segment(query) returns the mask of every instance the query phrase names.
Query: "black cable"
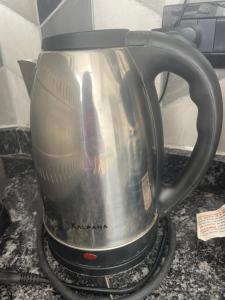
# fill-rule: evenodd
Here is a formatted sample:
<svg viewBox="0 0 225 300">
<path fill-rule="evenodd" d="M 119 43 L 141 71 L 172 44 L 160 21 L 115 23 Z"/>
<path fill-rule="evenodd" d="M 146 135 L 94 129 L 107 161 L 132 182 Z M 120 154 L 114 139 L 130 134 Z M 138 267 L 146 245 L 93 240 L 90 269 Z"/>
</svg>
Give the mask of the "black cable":
<svg viewBox="0 0 225 300">
<path fill-rule="evenodd" d="M 63 282 L 66 286 L 72 288 L 70 289 L 88 292 L 103 293 L 120 295 L 129 294 L 134 292 L 146 283 L 152 276 L 155 272 L 161 262 L 166 245 L 167 241 L 167 228 L 164 227 L 163 234 L 157 250 L 157 255 L 155 260 L 150 271 L 146 277 L 140 281 L 139 281 L 137 285 L 131 287 L 123 288 L 107 288 L 91 287 L 75 285 L 73 283 Z M 45 284 L 49 284 L 49 280 L 35 274 L 27 273 L 11 272 L 3 270 L 0 270 L 0 284 L 25 284 L 23 285 L 33 284 L 31 285 L 44 283 Z M 44 237 L 42 235 L 42 240 Z"/>
<path fill-rule="evenodd" d="M 164 229 L 161 241 L 160 240 L 159 246 L 157 250 L 157 255 L 152 267 L 147 276 L 140 281 L 135 286 L 124 288 L 116 288 L 118 289 L 112 288 L 101 288 L 93 287 L 77 286 L 73 284 L 66 283 L 64 282 L 65 285 L 73 289 L 83 291 L 90 292 L 112 294 L 121 295 L 133 293 L 143 286 L 147 281 L 149 281 L 159 266 L 161 262 L 164 252 L 166 246 L 168 233 L 167 232 L 167 228 L 165 225 Z"/>
<path fill-rule="evenodd" d="M 184 2 L 182 6 L 181 12 L 179 16 L 177 21 L 176 22 L 173 27 L 174 27 L 174 28 L 179 26 L 181 22 L 187 7 L 188 0 L 184 0 Z M 170 76 L 170 72 L 167 72 L 166 80 L 164 85 L 163 90 L 159 99 L 159 103 L 161 103 L 165 95 L 168 85 Z"/>
<path fill-rule="evenodd" d="M 47 284 L 49 283 L 49 280 L 40 276 L 40 275 L 35 274 L 31 273 L 24 273 L 12 271 L 8 271 L 6 270 L 0 269 L 0 284 L 6 285 L 11 284 L 33 285 L 42 283 Z"/>
<path fill-rule="evenodd" d="M 146 277 L 139 281 L 135 286 L 123 288 L 103 288 L 95 287 L 77 286 L 73 284 L 66 283 L 64 282 L 65 285 L 75 290 L 98 293 L 119 295 L 130 294 L 136 291 L 142 287 L 146 282 L 150 280 L 153 275 L 156 271 L 160 264 L 164 253 L 167 241 L 168 233 L 167 235 L 167 230 L 166 225 L 164 228 L 162 237 L 157 250 L 157 254 L 156 259 L 155 259 L 151 269 Z"/>
<path fill-rule="evenodd" d="M 176 237 L 175 228 L 170 219 L 166 218 L 165 219 L 163 234 L 157 250 L 157 255 L 151 269 L 146 277 L 140 281 L 135 286 L 124 288 L 105 288 L 81 286 L 75 285 L 71 283 L 63 282 L 59 279 L 57 277 L 50 268 L 45 256 L 44 241 L 44 236 L 45 232 L 41 223 L 37 236 L 39 261 L 42 269 L 48 279 L 42 277 L 38 275 L 29 273 L 9 272 L 4 270 L 0 270 L 0 284 L 22 284 L 26 285 L 31 284 L 47 284 L 51 283 L 56 290 L 66 299 L 86 299 L 75 294 L 72 290 L 106 294 L 117 294 L 115 295 L 133 294 L 128 296 L 122 297 L 122 299 L 137 300 L 149 295 L 154 289 L 158 287 L 162 280 L 168 272 L 175 254 Z M 162 260 L 167 244 L 168 241 L 168 247 L 164 262 L 160 268 Z M 104 300 L 109 298 L 100 298 Z"/>
<path fill-rule="evenodd" d="M 163 99 L 165 95 L 167 89 L 170 76 L 170 72 L 167 72 L 167 74 L 163 90 L 161 95 L 159 99 L 159 102 L 160 104 Z"/>
<path fill-rule="evenodd" d="M 178 27 L 179 26 L 181 22 L 187 7 L 188 0 L 184 0 L 184 3 L 183 3 L 181 12 L 178 19 L 174 25 L 174 27 Z"/>
<path fill-rule="evenodd" d="M 168 245 L 167 256 L 166 256 L 160 269 L 154 275 L 151 281 L 147 282 L 143 287 L 131 295 L 127 297 L 126 297 L 122 299 L 137 300 L 142 300 L 146 297 L 150 295 L 156 288 L 158 288 L 164 278 L 168 273 L 175 255 L 176 245 L 176 231 L 175 226 L 167 216 L 166 218 L 167 225 L 168 231 Z"/>
<path fill-rule="evenodd" d="M 142 299 L 151 293 L 155 289 L 159 286 L 162 280 L 167 274 L 169 270 L 174 257 L 176 244 L 176 238 L 175 227 L 170 220 L 166 217 L 166 224 L 168 240 L 168 248 L 166 256 L 164 261 L 161 267 L 158 272 L 155 272 L 158 266 L 155 265 L 155 269 L 152 277 L 152 273 L 150 279 L 147 275 L 148 281 L 143 280 L 140 284 L 135 286 L 135 292 L 131 295 L 123 297 L 121 298 L 124 299 L 135 300 Z M 69 288 L 64 285 L 58 277 L 54 274 L 49 265 L 45 256 L 44 242 L 43 235 L 43 227 L 41 226 L 38 231 L 37 237 L 38 247 L 38 251 L 40 266 L 42 270 L 46 276 L 49 280 L 51 284 L 66 300 L 81 300 L 85 299 L 85 298 L 76 294 Z M 107 290 L 107 293 L 119 293 L 119 289 L 101 289 L 104 294 Z M 126 294 L 131 291 L 131 287 L 123 290 Z M 88 288 L 89 292 L 90 290 L 96 293 L 97 289 Z M 161 252 L 157 257 L 158 260 L 161 255 Z M 102 300 L 109 298 L 101 297 Z"/>
</svg>

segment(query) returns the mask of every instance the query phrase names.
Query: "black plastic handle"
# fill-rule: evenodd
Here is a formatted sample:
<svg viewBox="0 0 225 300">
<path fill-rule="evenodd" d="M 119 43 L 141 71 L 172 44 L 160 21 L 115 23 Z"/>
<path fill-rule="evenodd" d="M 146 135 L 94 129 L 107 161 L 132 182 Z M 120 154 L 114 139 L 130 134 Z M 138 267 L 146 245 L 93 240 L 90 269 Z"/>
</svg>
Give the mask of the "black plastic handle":
<svg viewBox="0 0 225 300">
<path fill-rule="evenodd" d="M 168 71 L 176 74 L 186 80 L 189 84 L 190 94 L 191 98 L 198 108 L 198 115 L 197 124 L 198 138 L 190 158 L 181 176 L 172 186 L 162 188 L 159 194 L 159 205 L 158 209 L 161 216 L 166 214 L 177 202 L 183 199 L 193 190 L 205 173 L 216 151 L 221 133 L 223 108 L 221 89 L 215 72 L 209 63 L 201 53 L 186 43 L 173 36 L 157 32 L 129 32 L 127 36 L 126 42 L 146 85 L 151 101 L 156 94 L 154 83 L 156 77 L 160 72 Z M 162 130 L 161 119 L 159 115 L 159 109 L 155 103 L 151 103 L 154 107 L 156 116 L 155 118 L 158 135 L 162 135 Z M 158 136 L 158 148 L 163 147 L 163 140 Z M 162 159 L 161 152 L 158 159 Z M 160 160 L 157 167 L 161 167 Z"/>
</svg>

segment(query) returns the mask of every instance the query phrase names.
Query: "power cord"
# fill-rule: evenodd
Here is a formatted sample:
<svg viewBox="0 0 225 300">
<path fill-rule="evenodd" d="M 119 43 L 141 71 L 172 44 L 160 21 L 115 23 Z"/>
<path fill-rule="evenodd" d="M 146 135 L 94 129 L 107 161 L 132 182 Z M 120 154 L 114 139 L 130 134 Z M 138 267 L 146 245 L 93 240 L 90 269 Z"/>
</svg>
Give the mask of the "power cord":
<svg viewBox="0 0 225 300">
<path fill-rule="evenodd" d="M 163 90 L 159 99 L 159 103 L 161 103 L 165 95 L 167 89 L 170 76 L 170 72 L 167 72 L 166 78 Z"/>
<path fill-rule="evenodd" d="M 188 0 L 184 0 L 184 3 L 183 3 L 181 12 L 178 19 L 174 25 L 174 29 L 175 28 L 179 26 L 181 22 L 185 12 L 188 4 Z M 164 98 L 168 85 L 170 76 L 170 72 L 167 72 L 165 83 L 160 97 L 159 99 L 159 103 L 161 103 Z"/>
<path fill-rule="evenodd" d="M 178 27 L 179 26 L 181 22 L 187 7 L 188 1 L 189 0 L 184 0 L 184 2 L 182 6 L 181 12 L 178 19 L 175 24 L 174 27 Z"/>
<path fill-rule="evenodd" d="M 104 294 L 122 295 L 129 294 L 133 295 L 122 297 L 122 299 L 136 300 L 141 299 L 150 294 L 154 289 L 158 287 L 162 280 L 169 270 L 174 257 L 176 244 L 176 235 L 175 226 L 167 216 L 164 220 L 163 234 L 157 250 L 157 255 L 151 269 L 146 277 L 140 281 L 135 286 L 124 288 L 109 288 L 93 287 L 81 286 L 66 282 L 61 281 L 53 272 L 50 268 L 45 255 L 45 231 L 41 223 L 37 238 L 38 246 L 37 246 L 40 264 L 43 271 L 48 279 L 35 274 L 29 273 L 11 272 L 4 270 L 0 270 L 0 283 L 5 285 L 12 284 L 32 285 L 41 284 L 50 284 L 66 299 L 86 299 L 75 294 L 72 290 Z M 164 254 L 166 250 L 166 254 Z M 140 298 L 136 298 L 140 296 Z"/>
</svg>

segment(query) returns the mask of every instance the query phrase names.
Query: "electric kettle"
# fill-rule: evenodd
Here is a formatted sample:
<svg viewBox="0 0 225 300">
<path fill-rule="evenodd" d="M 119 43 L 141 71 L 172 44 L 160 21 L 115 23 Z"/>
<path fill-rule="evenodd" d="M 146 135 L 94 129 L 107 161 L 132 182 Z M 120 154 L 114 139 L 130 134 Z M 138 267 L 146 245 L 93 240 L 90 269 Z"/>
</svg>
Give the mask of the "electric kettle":
<svg viewBox="0 0 225 300">
<path fill-rule="evenodd" d="M 44 206 L 43 222 L 48 235 L 49 245 L 55 257 L 63 264 L 72 270 L 95 275 L 111 274 L 130 268 L 139 262 L 154 245 L 157 234 L 158 220 L 167 214 L 176 203 L 186 197 L 198 183 L 206 171 L 216 151 L 220 135 L 222 122 L 222 96 L 217 76 L 207 60 L 198 51 L 186 43 L 171 35 L 157 32 L 133 32 L 121 29 L 63 34 L 44 39 L 42 45 L 43 51 L 39 56 L 37 63 L 19 61 L 31 99 L 31 129 L 33 158 L 39 179 Z M 157 75 L 165 71 L 175 73 L 187 81 L 189 85 L 191 98 L 198 108 L 198 118 L 197 122 L 198 138 L 188 163 L 182 174 L 172 186 L 165 187 L 162 182 L 163 146 L 163 131 L 160 110 L 154 81 Z"/>
</svg>

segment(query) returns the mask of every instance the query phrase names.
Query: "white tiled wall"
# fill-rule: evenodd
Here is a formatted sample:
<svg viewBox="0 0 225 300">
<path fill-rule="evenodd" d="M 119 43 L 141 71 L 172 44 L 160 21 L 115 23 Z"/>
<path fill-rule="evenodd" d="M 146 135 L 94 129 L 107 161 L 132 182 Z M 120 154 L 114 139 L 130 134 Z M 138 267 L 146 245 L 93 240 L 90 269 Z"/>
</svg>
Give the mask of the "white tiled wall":
<svg viewBox="0 0 225 300">
<path fill-rule="evenodd" d="M 63 0 L 60 4 L 55 10 L 55 11 L 46 18 L 41 25 L 42 36 L 44 37 L 71 32 L 77 31 L 92 30 L 93 27 L 92 24 L 91 0 Z"/>
<path fill-rule="evenodd" d="M 16 60 L 36 57 L 40 51 L 40 37 L 39 30 L 38 26 L 30 22 L 18 14 L 14 11 L 5 6 L 0 4 L 0 42 L 2 46 L 2 54 L 5 67 L 6 66 L 17 75 L 21 76 L 20 70 L 18 64 Z"/>
<path fill-rule="evenodd" d="M 30 105 L 30 99 L 27 92 L 24 82 L 24 80 L 19 76 L 9 69 L 6 69 L 6 73 L 9 87 L 10 89 L 11 101 L 13 105 L 14 109 L 16 113 L 16 122 L 17 126 L 22 127 L 29 127 L 30 125 L 30 109 L 29 111 Z"/>
<path fill-rule="evenodd" d="M 38 25 L 38 18 L 36 4 L 36 0 L 1 0 L 1 3 L 10 8 L 21 16 L 37 25 Z"/>
<path fill-rule="evenodd" d="M 17 61 L 21 59 L 37 58 L 40 51 L 40 34 L 39 27 L 37 23 L 38 17 L 37 19 L 36 0 L 25 0 L 21 1 L 17 0 L 0 0 L 0 41 L 2 66 L 0 69 L 0 128 L 8 126 L 25 127 L 29 127 L 29 112 L 30 102 Z"/>
<path fill-rule="evenodd" d="M 35 0 L 25 0 L 21 1 L 15 0 L 0 0 L 0 41 L 2 66 L 0 69 L 0 104 L 1 108 L 0 113 L 0 128 L 12 126 L 21 127 L 29 127 L 29 114 L 30 102 L 17 61 L 21 59 L 37 58 L 40 51 L 40 32 L 37 23 L 37 13 Z"/>
<path fill-rule="evenodd" d="M 7 70 L 4 66 L 0 68 L 0 117 L 0 127 L 14 126 L 17 122 L 16 118 L 16 114 L 14 106 L 12 99 L 11 92 L 7 76 Z"/>
<path fill-rule="evenodd" d="M 112 1 L 100 0 L 93 0 L 94 14 L 94 28 L 97 29 L 120 28 L 127 28 L 131 30 L 148 30 L 152 28 L 159 27 L 161 26 L 161 10 L 163 7 L 164 0 L 151 1 L 137 0 L 116 0 Z"/>
<path fill-rule="evenodd" d="M 30 102 L 17 61 L 22 59 L 36 59 L 41 49 L 41 32 L 43 37 L 68 32 L 82 30 L 92 30 L 91 0 L 0 0 L 0 108 L 0 128 L 12 126 L 21 127 L 30 127 Z M 42 25 L 39 24 L 38 7 L 42 6 Z"/>
</svg>

